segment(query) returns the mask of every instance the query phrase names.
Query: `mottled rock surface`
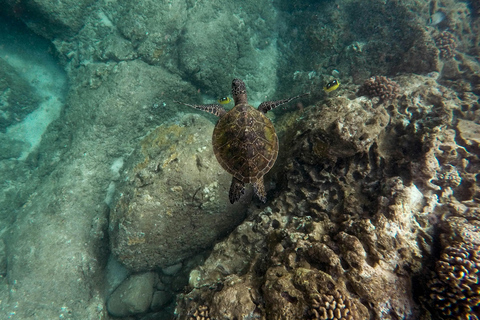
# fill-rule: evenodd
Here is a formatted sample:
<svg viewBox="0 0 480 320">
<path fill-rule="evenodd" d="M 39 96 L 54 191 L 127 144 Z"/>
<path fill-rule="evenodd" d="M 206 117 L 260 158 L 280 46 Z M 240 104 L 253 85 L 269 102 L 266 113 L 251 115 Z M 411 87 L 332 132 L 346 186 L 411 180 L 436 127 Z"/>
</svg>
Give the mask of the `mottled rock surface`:
<svg viewBox="0 0 480 320">
<path fill-rule="evenodd" d="M 14 0 L 5 0 L 2 5 L 6 7 L 8 13 L 22 20 L 32 29 L 48 38 L 67 35 L 72 36 L 82 28 L 85 18 L 90 13 L 91 5 L 96 1 L 92 0 L 81 1 L 65 0 L 54 2 L 46 0 L 37 0 L 29 1 L 28 3 Z"/>
<path fill-rule="evenodd" d="M 151 273 L 144 273 L 132 275 L 121 284 L 112 294 L 108 299 L 107 306 L 109 313 L 117 317 L 125 317 L 146 312 L 149 308 L 153 298 L 155 279 L 155 274 L 150 272 Z"/>
<path fill-rule="evenodd" d="M 38 107 L 40 101 L 38 96 L 31 85 L 16 72 L 17 71 L 1 58 L 0 59 L 0 133 L 5 132 L 7 127 L 11 125 L 22 121 L 27 115 Z"/>
<path fill-rule="evenodd" d="M 232 177 L 219 166 L 212 149 L 211 140 L 214 125 L 200 115 L 188 115 L 179 119 L 179 124 L 164 125 L 157 128 L 141 141 L 141 149 L 134 152 L 135 160 L 129 161 L 124 183 L 117 188 L 121 195 L 110 215 L 110 235 L 112 251 L 121 263 L 131 270 L 147 270 L 174 265 L 184 259 L 194 255 L 200 250 L 212 245 L 215 240 L 225 235 L 243 220 L 249 199 L 248 195 L 240 203 L 233 205 L 229 204 L 228 193 Z"/>
<path fill-rule="evenodd" d="M 68 316 L 83 319 L 96 318 L 103 319 L 109 317 L 105 305 L 104 275 L 108 249 L 108 207 L 105 202 L 111 186 L 115 187 L 119 177 L 118 159 L 124 157 L 134 149 L 139 137 L 146 134 L 145 128 L 155 126 L 169 115 L 168 109 L 161 105 L 161 111 L 152 107 L 160 94 L 158 86 L 172 93 L 183 85 L 180 79 L 165 72 L 162 68 L 149 66 L 141 60 L 108 64 L 91 64 L 70 73 L 71 84 L 68 100 L 68 108 L 59 120 L 55 121 L 44 135 L 38 150 L 29 156 L 26 169 L 3 161 L 2 166 L 12 172 L 10 179 L 14 180 L 18 176 L 25 177 L 23 188 L 9 189 L 7 202 L 16 207 L 5 219 L 14 219 L 14 226 L 2 234 L 8 253 L 7 274 L 4 280 L 6 289 L 1 291 L 1 318 L 7 318 L 12 311 L 21 319 L 29 319 L 34 312 L 37 317 L 48 319 Z M 138 78 L 139 73 L 150 79 L 144 83 Z M 27 171 L 27 167 L 36 168 L 35 172 Z M 22 308 L 17 305 L 29 306 Z"/>
<path fill-rule="evenodd" d="M 1 133 L 0 134 L 0 160 L 9 159 L 13 158 L 15 159 L 21 156 L 21 155 L 24 150 L 29 144 L 23 141 L 10 138 Z"/>
</svg>

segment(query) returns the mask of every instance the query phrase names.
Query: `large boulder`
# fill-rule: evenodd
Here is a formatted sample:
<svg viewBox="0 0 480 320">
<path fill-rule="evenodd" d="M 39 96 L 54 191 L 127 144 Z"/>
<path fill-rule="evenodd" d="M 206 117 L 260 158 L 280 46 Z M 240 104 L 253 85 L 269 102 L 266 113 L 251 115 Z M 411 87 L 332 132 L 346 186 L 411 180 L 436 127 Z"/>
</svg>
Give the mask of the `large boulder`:
<svg viewBox="0 0 480 320">
<path fill-rule="evenodd" d="M 53 38 L 60 35 L 67 35 L 72 36 L 83 27 L 85 17 L 90 14 L 91 6 L 95 1 L 91 0 L 80 1 L 70 0 L 53 1 L 45 0 L 33 0 L 28 2 L 12 0 L 6 0 L 4 5 L 6 8 L 6 13 L 12 15 L 16 18 L 21 20 L 28 25 L 31 29 L 47 38 Z"/>
<path fill-rule="evenodd" d="M 124 183 L 118 189 L 119 193 L 117 202 L 110 216 L 110 235 L 112 252 L 127 268 L 137 271 L 169 266 L 193 255 L 230 231 L 243 220 L 247 206 L 241 201 L 232 206 L 227 199 L 231 178 L 219 165 L 214 155 L 211 144 L 211 136 L 214 126 L 205 117 L 198 115 L 188 115 L 181 118 L 179 122 L 160 126 L 144 138 L 138 151 L 134 153 L 133 159 L 127 161 Z M 248 200 L 248 194 L 243 200 Z"/>
</svg>

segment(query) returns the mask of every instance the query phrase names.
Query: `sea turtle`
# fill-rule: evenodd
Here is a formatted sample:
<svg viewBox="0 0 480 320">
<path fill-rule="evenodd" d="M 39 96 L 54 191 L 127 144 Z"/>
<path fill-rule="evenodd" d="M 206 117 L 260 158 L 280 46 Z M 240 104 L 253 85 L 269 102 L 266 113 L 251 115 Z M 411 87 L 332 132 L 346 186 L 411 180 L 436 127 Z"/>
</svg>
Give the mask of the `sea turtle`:
<svg viewBox="0 0 480 320">
<path fill-rule="evenodd" d="M 230 203 L 236 203 L 244 192 L 246 183 L 253 184 L 254 192 L 262 202 L 266 202 L 266 194 L 264 185 L 263 176 L 271 169 L 275 162 L 278 154 L 278 139 L 273 124 L 264 114 L 270 110 L 307 94 L 300 95 L 287 99 L 275 101 L 267 101 L 260 104 L 257 110 L 248 104 L 245 82 L 235 78 L 232 82 L 232 96 L 236 105 L 229 111 L 225 110 L 223 106 L 217 104 L 199 105 L 194 105 L 176 101 L 177 102 L 215 115 L 220 118 L 215 127 L 212 138 L 213 150 L 218 161 L 225 170 L 233 176 L 229 194 Z"/>
</svg>

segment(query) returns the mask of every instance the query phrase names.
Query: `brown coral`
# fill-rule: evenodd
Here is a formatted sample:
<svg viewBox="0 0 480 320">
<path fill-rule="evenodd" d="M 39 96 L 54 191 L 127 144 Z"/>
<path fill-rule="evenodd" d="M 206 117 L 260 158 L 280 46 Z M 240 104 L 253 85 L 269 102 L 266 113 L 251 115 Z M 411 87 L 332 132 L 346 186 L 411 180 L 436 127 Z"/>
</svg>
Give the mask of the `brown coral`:
<svg viewBox="0 0 480 320">
<path fill-rule="evenodd" d="M 208 306 L 204 305 L 201 305 L 197 307 L 197 308 L 193 314 L 194 315 L 189 316 L 189 320 L 210 320 L 209 311 L 209 310 Z"/>
<path fill-rule="evenodd" d="M 400 89 L 399 85 L 394 81 L 384 76 L 376 76 L 368 79 L 364 83 L 358 90 L 357 94 L 367 96 L 371 98 L 376 97 L 380 98 L 381 103 L 383 101 L 392 100 L 398 97 Z"/>
<path fill-rule="evenodd" d="M 455 36 L 451 33 L 447 31 L 444 31 L 434 37 L 435 43 L 440 52 L 440 58 L 445 59 L 450 59 L 454 57 L 456 52 L 456 46 L 457 48 L 456 40 Z"/>
<path fill-rule="evenodd" d="M 328 319 L 343 320 L 350 320 L 357 319 L 357 310 L 356 306 L 347 296 L 343 294 L 337 289 L 332 295 L 318 295 L 313 298 L 312 307 L 310 311 L 314 320 L 320 319 L 324 320 Z"/>
<path fill-rule="evenodd" d="M 435 277 L 429 282 L 430 296 L 437 311 L 441 316 L 450 319 L 479 319 L 477 315 L 480 314 L 480 246 L 470 243 L 461 243 L 445 248 L 436 264 L 435 272 Z"/>
</svg>

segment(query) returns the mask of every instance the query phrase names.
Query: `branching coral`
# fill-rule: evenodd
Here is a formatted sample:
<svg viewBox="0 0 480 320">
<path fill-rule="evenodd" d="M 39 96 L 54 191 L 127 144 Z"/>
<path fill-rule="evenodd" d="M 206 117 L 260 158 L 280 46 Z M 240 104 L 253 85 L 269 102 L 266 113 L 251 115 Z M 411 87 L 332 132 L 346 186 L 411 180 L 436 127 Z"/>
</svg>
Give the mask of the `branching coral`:
<svg viewBox="0 0 480 320">
<path fill-rule="evenodd" d="M 456 40 L 455 36 L 451 33 L 447 31 L 443 31 L 434 38 L 436 46 L 440 51 L 440 58 L 445 59 L 450 59 L 454 57 L 456 52 L 456 46 L 457 48 Z"/>
<path fill-rule="evenodd" d="M 436 264 L 435 273 L 435 277 L 429 282 L 430 296 L 437 311 L 441 316 L 450 319 L 479 319 L 478 314 L 480 314 L 480 246 L 469 243 L 461 243 L 445 248 Z"/>
<path fill-rule="evenodd" d="M 399 85 L 394 81 L 384 76 L 376 76 L 368 79 L 364 83 L 358 90 L 357 94 L 367 96 L 371 98 L 376 97 L 380 98 L 381 102 L 394 99 L 398 97 L 400 89 Z"/>
</svg>

